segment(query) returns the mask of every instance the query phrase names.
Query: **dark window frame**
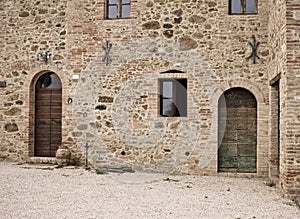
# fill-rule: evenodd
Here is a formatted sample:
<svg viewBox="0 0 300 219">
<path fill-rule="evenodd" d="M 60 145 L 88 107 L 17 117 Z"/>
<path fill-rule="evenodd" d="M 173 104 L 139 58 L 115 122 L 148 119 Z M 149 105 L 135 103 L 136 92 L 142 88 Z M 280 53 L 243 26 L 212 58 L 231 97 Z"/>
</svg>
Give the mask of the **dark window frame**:
<svg viewBox="0 0 300 219">
<path fill-rule="evenodd" d="M 117 19 L 129 19 L 131 14 L 131 0 L 127 3 L 122 2 L 125 0 L 116 0 L 116 3 L 110 3 L 110 0 L 106 0 L 106 19 L 112 19 L 110 20 Z M 109 11 L 110 7 L 116 7 L 117 12 L 116 13 L 116 17 L 110 17 Z M 129 16 L 123 16 L 122 12 L 122 8 L 126 6 L 129 6 Z"/>
<path fill-rule="evenodd" d="M 254 0 L 255 2 L 255 12 L 247 12 L 246 4 L 247 6 L 247 1 L 252 1 L 250 0 L 239 0 L 241 5 L 240 11 L 238 12 L 233 12 L 232 9 L 232 4 L 234 4 L 233 0 L 229 0 L 229 15 L 254 15 L 258 14 L 258 0 Z"/>
<path fill-rule="evenodd" d="M 159 115 L 163 117 L 187 117 L 187 94 L 188 96 L 187 90 L 188 82 L 186 78 L 160 78 L 159 81 L 159 89 L 160 99 L 159 103 L 160 103 L 159 111 Z M 172 84 L 172 93 L 171 97 L 168 97 L 164 96 L 164 83 L 166 82 L 171 82 Z M 163 104 L 165 100 L 171 101 L 172 102 L 171 106 L 170 113 L 169 115 L 164 113 L 166 111 L 166 107 L 165 109 Z"/>
</svg>

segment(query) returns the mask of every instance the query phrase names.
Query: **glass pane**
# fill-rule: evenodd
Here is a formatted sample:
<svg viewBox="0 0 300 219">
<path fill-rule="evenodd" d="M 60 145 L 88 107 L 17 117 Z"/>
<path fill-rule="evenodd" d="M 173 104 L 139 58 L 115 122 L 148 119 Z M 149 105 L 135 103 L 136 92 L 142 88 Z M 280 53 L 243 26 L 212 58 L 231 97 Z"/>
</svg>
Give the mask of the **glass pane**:
<svg viewBox="0 0 300 219">
<path fill-rule="evenodd" d="M 38 80 L 36 84 L 36 88 L 60 88 L 62 87 L 61 82 L 57 75 L 53 73 L 49 73 L 42 75 Z"/>
<path fill-rule="evenodd" d="M 257 12 L 256 7 L 256 0 L 246 0 L 246 13 L 255 13 Z"/>
<path fill-rule="evenodd" d="M 176 107 L 178 112 L 178 116 L 184 117 L 182 116 L 187 116 L 187 79 L 180 79 L 176 81 L 176 98 L 175 103 L 176 101 Z"/>
<path fill-rule="evenodd" d="M 130 4 L 130 0 L 121 0 L 122 2 L 122 4 Z"/>
<path fill-rule="evenodd" d="M 117 6 L 115 5 L 111 6 L 108 6 L 108 16 L 106 17 L 111 18 L 117 18 Z"/>
<path fill-rule="evenodd" d="M 162 94 L 164 98 L 172 98 L 173 96 L 173 82 L 169 81 L 164 81 L 163 84 L 162 88 L 163 86 Z"/>
<path fill-rule="evenodd" d="M 174 105 L 171 99 L 163 99 L 162 114 L 163 116 L 167 116 L 169 117 L 171 116 L 175 116 L 176 112 Z"/>
<path fill-rule="evenodd" d="M 231 11 L 229 12 L 234 13 L 239 13 L 243 12 L 241 10 L 241 0 L 231 0 L 231 9 L 230 7 Z"/>
<path fill-rule="evenodd" d="M 108 0 L 108 4 L 117 4 L 117 0 Z"/>
<path fill-rule="evenodd" d="M 121 14 L 122 12 L 121 16 L 122 18 L 126 18 L 130 17 L 130 5 L 123 5 L 122 7 L 122 11 Z"/>
</svg>

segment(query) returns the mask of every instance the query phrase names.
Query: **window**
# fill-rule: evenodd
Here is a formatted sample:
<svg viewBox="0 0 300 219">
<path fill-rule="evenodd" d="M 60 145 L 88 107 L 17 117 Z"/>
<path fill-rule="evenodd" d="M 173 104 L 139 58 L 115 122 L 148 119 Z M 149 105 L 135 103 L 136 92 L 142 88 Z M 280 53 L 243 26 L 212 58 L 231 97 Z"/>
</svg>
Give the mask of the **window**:
<svg viewBox="0 0 300 219">
<path fill-rule="evenodd" d="M 107 10 L 106 14 L 107 19 L 128 18 L 130 17 L 130 0 L 107 0 Z"/>
<path fill-rule="evenodd" d="M 257 12 L 257 0 L 229 0 L 230 5 L 229 8 L 229 14 L 256 14 Z"/>
<path fill-rule="evenodd" d="M 187 79 L 161 79 L 159 80 L 160 90 L 160 114 L 161 116 L 170 117 L 183 117 L 187 116 Z"/>
</svg>

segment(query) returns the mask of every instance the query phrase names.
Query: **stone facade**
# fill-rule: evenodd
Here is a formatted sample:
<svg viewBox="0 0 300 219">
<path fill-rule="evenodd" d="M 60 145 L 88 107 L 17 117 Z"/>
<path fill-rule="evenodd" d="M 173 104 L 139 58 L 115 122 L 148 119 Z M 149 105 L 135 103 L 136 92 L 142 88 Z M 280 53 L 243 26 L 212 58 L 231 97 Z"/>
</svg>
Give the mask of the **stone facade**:
<svg viewBox="0 0 300 219">
<path fill-rule="evenodd" d="M 1 56 L 0 93 L 1 98 L 0 113 L 1 128 L 0 133 L 1 144 L 0 151 L 0 159 L 12 161 L 43 162 L 56 162 L 55 158 L 42 158 L 34 156 L 35 98 L 35 83 L 41 75 L 51 70 L 62 80 L 62 141 L 60 147 L 69 158 L 74 163 L 84 163 L 88 151 L 87 161 L 94 167 L 100 169 L 121 168 L 145 171 L 199 174 L 218 174 L 218 136 L 220 132 L 218 120 L 218 102 L 224 91 L 238 87 L 246 89 L 255 96 L 257 103 L 257 171 L 256 175 L 278 181 L 284 191 L 290 194 L 300 194 L 300 186 L 299 117 L 298 112 L 300 95 L 297 86 L 299 61 L 298 61 L 300 6 L 296 0 L 290 1 L 258 0 L 258 13 L 250 15 L 228 15 L 228 1 L 192 0 L 167 0 L 131 1 L 130 18 L 124 19 L 105 19 L 106 0 L 15 1 L 8 0 L 0 2 L 1 30 Z M 160 108 L 159 81 L 163 78 L 187 78 L 187 117 L 161 117 L 159 113 Z M 252 52 L 249 42 L 253 43 L 253 37 L 259 42 L 258 51 L 259 58 L 255 63 L 247 58 Z M 109 54 L 111 62 L 106 63 L 103 59 L 106 42 L 112 45 Z M 51 56 L 48 62 L 37 60 L 37 55 L 50 51 Z"/>
</svg>

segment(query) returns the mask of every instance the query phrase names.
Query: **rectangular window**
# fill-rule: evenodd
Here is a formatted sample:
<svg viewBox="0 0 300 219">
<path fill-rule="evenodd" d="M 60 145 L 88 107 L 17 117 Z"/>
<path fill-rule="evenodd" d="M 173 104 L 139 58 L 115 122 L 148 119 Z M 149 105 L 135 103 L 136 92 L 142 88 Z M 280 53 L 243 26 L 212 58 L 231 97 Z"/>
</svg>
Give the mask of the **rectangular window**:
<svg viewBox="0 0 300 219">
<path fill-rule="evenodd" d="M 257 14 L 257 0 L 229 0 L 229 14 Z"/>
<path fill-rule="evenodd" d="M 187 115 L 187 79 L 161 79 L 159 80 L 160 90 L 160 115 L 166 117 L 186 117 Z"/>
<path fill-rule="evenodd" d="M 108 19 L 129 18 L 130 16 L 130 0 L 107 0 L 107 4 L 106 17 Z"/>
</svg>

